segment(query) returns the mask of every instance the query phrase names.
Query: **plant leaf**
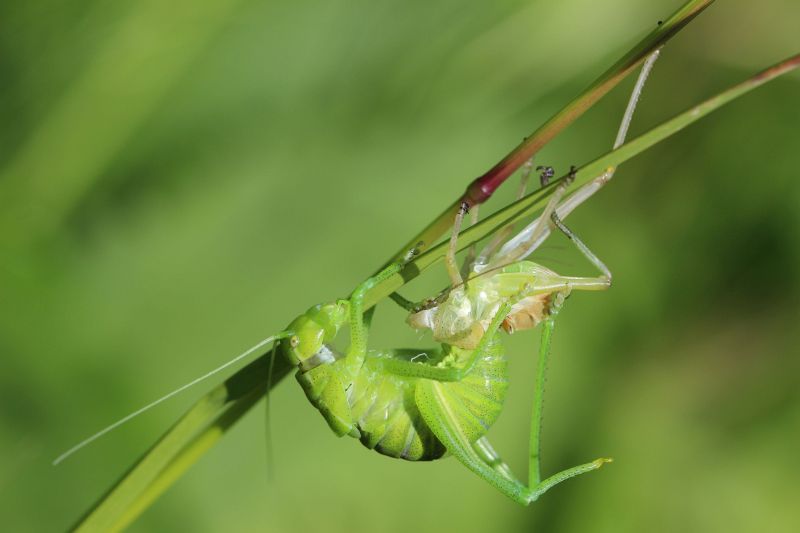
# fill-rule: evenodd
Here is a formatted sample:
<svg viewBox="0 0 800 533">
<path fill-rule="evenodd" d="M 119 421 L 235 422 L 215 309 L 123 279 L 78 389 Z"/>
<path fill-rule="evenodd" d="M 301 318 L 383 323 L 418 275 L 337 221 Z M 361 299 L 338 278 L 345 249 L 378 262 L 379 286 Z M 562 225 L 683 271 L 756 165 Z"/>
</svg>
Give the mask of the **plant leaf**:
<svg viewBox="0 0 800 533">
<path fill-rule="evenodd" d="M 95 505 L 80 521 L 75 527 L 75 531 L 115 531 L 123 529 L 151 504 L 195 462 L 209 449 L 247 412 L 256 404 L 267 391 L 267 376 L 272 349 L 243 368 L 198 400 L 159 440 Z M 293 369 L 285 358 L 278 354 L 273 371 L 273 385 L 285 377 Z"/>
<path fill-rule="evenodd" d="M 568 188 L 569 193 L 604 173 L 608 168 L 617 166 L 700 119 L 715 110 L 756 88 L 800 66 L 800 54 L 791 57 L 758 73 L 744 81 L 720 93 L 666 121 L 616 149 L 580 167 L 577 171 L 575 180 Z M 459 250 L 463 250 L 505 226 L 530 216 L 543 207 L 551 193 L 566 176 L 564 175 L 543 188 L 535 191 L 460 233 L 458 241 Z M 403 271 L 377 285 L 368 293 L 365 308 L 369 308 L 417 276 L 424 270 L 437 263 L 445 256 L 449 241 L 444 241 L 412 260 Z"/>
<path fill-rule="evenodd" d="M 119 530 L 128 525 L 230 429 L 267 392 L 267 371 L 271 354 L 267 353 L 244 367 L 200 399 L 95 505 L 76 526 L 76 531 Z M 581 167 L 570 190 L 578 188 L 611 167 L 617 166 L 731 101 L 775 78 L 800 66 L 800 53 L 767 69 L 667 121 L 614 150 Z M 565 175 L 545 187 L 526 196 L 464 231 L 459 238 L 460 249 L 464 249 L 508 224 L 530 216 L 542 207 L 554 189 Z M 403 271 L 375 287 L 367 296 L 367 306 L 371 306 L 439 261 L 444 257 L 448 243 L 443 242 L 411 261 Z M 292 367 L 280 356 L 275 365 L 273 385 L 288 375 Z"/>
<path fill-rule="evenodd" d="M 451 227 L 455 216 L 462 203 L 466 202 L 472 206 L 485 202 L 513 172 L 623 80 L 653 52 L 664 45 L 667 41 L 710 5 L 715 0 L 691 0 L 686 3 L 638 43 L 580 94 L 554 115 L 488 171 L 483 175 L 471 182 L 464 194 L 458 198 L 433 221 L 404 245 L 387 264 L 402 260 L 411 248 L 421 252 L 425 251 Z"/>
<path fill-rule="evenodd" d="M 246 366 L 202 397 L 94 506 L 75 527 L 77 531 L 118 530 L 128 525 L 230 429 L 267 391 L 267 371 L 270 360 L 268 352 Z M 633 140 L 581 167 L 570 190 L 578 188 L 611 167 L 615 167 L 729 102 L 773 79 L 800 66 L 800 55 L 795 55 L 665 122 Z M 464 231 L 459 238 L 460 249 L 464 249 L 510 223 L 530 216 L 542 207 L 554 189 L 565 175 L 546 187 L 532 193 Z M 366 295 L 368 308 L 442 259 L 448 243 L 444 241 L 411 261 L 403 271 L 375 287 Z M 275 363 L 273 385 L 285 377 L 292 368 L 282 356 Z"/>
</svg>

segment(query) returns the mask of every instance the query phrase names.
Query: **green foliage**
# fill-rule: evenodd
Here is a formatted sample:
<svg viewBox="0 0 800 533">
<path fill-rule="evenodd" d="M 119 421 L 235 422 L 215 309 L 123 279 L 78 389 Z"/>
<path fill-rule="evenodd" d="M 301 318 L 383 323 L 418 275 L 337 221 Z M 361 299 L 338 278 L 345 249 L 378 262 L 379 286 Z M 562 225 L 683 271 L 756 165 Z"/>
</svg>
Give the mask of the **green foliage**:
<svg viewBox="0 0 800 533">
<path fill-rule="evenodd" d="M 0 512 L 9 531 L 65 529 L 194 399 L 162 408 L 54 470 L 49 460 L 79 437 L 188 379 L 278 328 L 312 303 L 341 295 L 370 272 L 479 174 L 591 80 L 651 22 L 675 7 L 670 2 L 493 2 L 469 7 L 460 2 L 324 4 L 303 2 L 237 3 L 216 0 L 202 4 L 9 3 L 0 8 L 3 46 L 0 148 L 0 378 L 5 396 L 0 409 Z M 552 470 L 604 453 L 617 459 L 602 475 L 556 489 L 532 509 L 517 508 L 450 460 L 422 466 L 390 461 L 331 435 L 293 382 L 275 389 L 273 410 L 279 468 L 271 485 L 266 485 L 262 416 L 252 416 L 145 514 L 132 530 L 371 530 L 516 529 L 640 531 L 644 529 L 723 531 L 793 531 L 796 527 L 795 447 L 800 409 L 796 327 L 800 269 L 797 166 L 797 76 L 790 77 L 726 109 L 621 168 L 610 188 L 577 212 L 569 223 L 605 258 L 617 277 L 610 293 L 571 298 L 555 337 L 544 434 L 546 467 Z M 650 126 L 795 50 L 790 22 L 800 16 L 793 1 L 730 1 L 709 9 L 668 47 L 650 82 L 634 127 Z M 513 466 L 524 462 L 536 336 L 527 334 L 510 341 L 514 376 L 508 407 L 492 434 Z M 625 96 L 619 90 L 538 157 L 560 169 L 607 151 Z M 394 327 L 403 315 L 382 306 L 374 340 L 389 347 L 407 342 Z M 561 273 L 583 268 L 571 254 L 550 250 Z M 487 207 L 503 206 L 513 194 L 511 186 Z M 729 37 L 745 24 L 751 31 Z"/>
</svg>

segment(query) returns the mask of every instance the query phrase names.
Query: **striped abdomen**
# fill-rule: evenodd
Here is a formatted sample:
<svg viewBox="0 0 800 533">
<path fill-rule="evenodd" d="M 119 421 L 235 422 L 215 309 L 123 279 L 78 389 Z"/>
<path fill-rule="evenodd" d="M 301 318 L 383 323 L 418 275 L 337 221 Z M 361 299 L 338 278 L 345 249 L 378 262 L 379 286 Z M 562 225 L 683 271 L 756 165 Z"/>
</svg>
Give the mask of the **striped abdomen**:
<svg viewBox="0 0 800 533">
<path fill-rule="evenodd" d="M 432 432 L 417 408 L 416 393 L 418 387 L 434 385 L 458 424 L 473 441 L 484 435 L 500 414 L 507 390 L 507 363 L 502 345 L 495 337 L 468 375 L 459 382 L 434 382 L 421 378 L 399 376 L 386 371 L 383 364 L 389 356 L 418 361 L 423 360 L 420 364 L 461 365 L 470 352 L 452 346 L 447 353 L 422 354 L 417 350 L 370 351 L 364 364 L 355 376 L 349 377 L 343 359 L 319 366 L 304 373 L 299 371 L 297 376 L 309 399 L 320 410 L 336 434 L 348 434 L 359 439 L 366 447 L 388 456 L 414 461 L 438 459 L 447 451 Z"/>
</svg>

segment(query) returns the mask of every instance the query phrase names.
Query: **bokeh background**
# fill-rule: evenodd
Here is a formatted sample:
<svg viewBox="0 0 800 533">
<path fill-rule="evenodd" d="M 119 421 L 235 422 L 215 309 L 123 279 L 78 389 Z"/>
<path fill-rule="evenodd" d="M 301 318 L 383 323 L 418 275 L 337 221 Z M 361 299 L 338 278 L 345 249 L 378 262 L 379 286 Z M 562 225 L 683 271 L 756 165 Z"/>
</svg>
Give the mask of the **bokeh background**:
<svg viewBox="0 0 800 533">
<path fill-rule="evenodd" d="M 241 351 L 315 303 L 344 295 L 488 168 L 680 4 L 679 0 L 537 1 L 233 0 L 101 2 L 100 0 L 0 2 L 0 513 L 5 531 L 59 531 L 73 523 L 207 386 L 192 391 L 108 436 L 55 469 L 49 461 L 74 442 Z M 277 463 L 273 482 L 268 481 L 262 403 L 136 522 L 131 531 L 797 531 L 800 526 L 800 371 L 798 314 L 800 290 L 800 76 L 793 74 L 743 98 L 621 167 L 615 182 L 571 217 L 570 224 L 616 273 L 611 292 L 573 295 L 561 316 L 554 343 L 542 439 L 545 474 L 603 455 L 617 460 L 599 472 L 563 484 L 528 509 L 509 501 L 451 459 L 422 465 L 389 460 L 348 439 L 336 439 L 290 377 L 275 389 L 272 422 Z M 632 132 L 640 132 L 800 48 L 800 5 L 794 0 L 719 1 L 668 44 L 645 92 Z M 537 331 L 510 337 L 512 387 L 505 412 L 491 434 L 494 444 L 524 478 Z M 608 150 L 631 85 L 630 79 L 543 151 L 538 161 L 564 169 Z M 391 304 L 379 307 L 372 343 L 385 347 L 416 342 Z M 562 273 L 592 274 L 590 267 L 557 236 L 537 257 Z M 421 297 L 445 283 L 439 270 L 405 291 Z M 510 200 L 516 186 L 510 184 L 487 206 L 491 211 Z"/>
</svg>

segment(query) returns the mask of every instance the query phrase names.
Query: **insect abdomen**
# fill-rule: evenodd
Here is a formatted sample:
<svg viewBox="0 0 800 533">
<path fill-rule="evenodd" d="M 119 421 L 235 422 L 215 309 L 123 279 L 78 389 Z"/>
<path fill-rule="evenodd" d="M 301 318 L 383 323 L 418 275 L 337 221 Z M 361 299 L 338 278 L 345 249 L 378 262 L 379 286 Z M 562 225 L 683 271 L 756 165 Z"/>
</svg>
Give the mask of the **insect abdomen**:
<svg viewBox="0 0 800 533">
<path fill-rule="evenodd" d="M 350 376 L 345 358 L 336 358 L 305 371 L 299 370 L 296 376 L 311 403 L 317 408 L 337 435 L 349 435 L 360 439 L 363 445 L 385 455 L 412 461 L 434 460 L 443 456 L 447 451 L 431 430 L 417 408 L 416 399 L 416 388 L 428 380 L 389 373 L 384 367 L 383 361 L 390 357 L 406 358 L 419 352 L 406 350 L 370 351 L 364 364 L 355 376 Z M 473 441 L 484 435 L 500 415 L 507 389 L 507 363 L 502 345 L 496 336 L 475 364 L 471 372 L 460 381 L 434 382 L 441 397 L 466 435 Z M 446 365 L 460 367 L 473 352 L 451 346 L 445 357 L 437 355 L 438 360 L 419 363 Z"/>
<path fill-rule="evenodd" d="M 428 380 L 398 376 L 387 372 L 382 368 L 381 359 L 394 355 L 372 351 L 348 394 L 351 411 L 359 431 L 359 438 L 366 447 L 388 456 L 415 461 L 441 458 L 446 451 L 430 429 L 418 411 L 415 396 L 416 388 Z M 459 425 L 472 440 L 476 440 L 485 434 L 500 414 L 507 390 L 507 363 L 502 345 L 494 340 L 474 366 L 472 372 L 459 382 L 436 382 L 442 396 Z M 453 347 L 449 356 L 456 359 L 453 364 L 460 365 L 470 352 Z"/>
<path fill-rule="evenodd" d="M 359 433 L 358 438 L 364 446 L 388 456 L 414 461 L 423 460 L 431 460 L 441 457 L 445 452 L 444 448 L 428 429 L 414 402 L 414 393 L 417 379 L 393 375 L 383 372 L 379 365 L 371 364 L 384 355 L 373 352 L 367 362 L 357 376 L 349 393 L 352 416 Z"/>
</svg>

